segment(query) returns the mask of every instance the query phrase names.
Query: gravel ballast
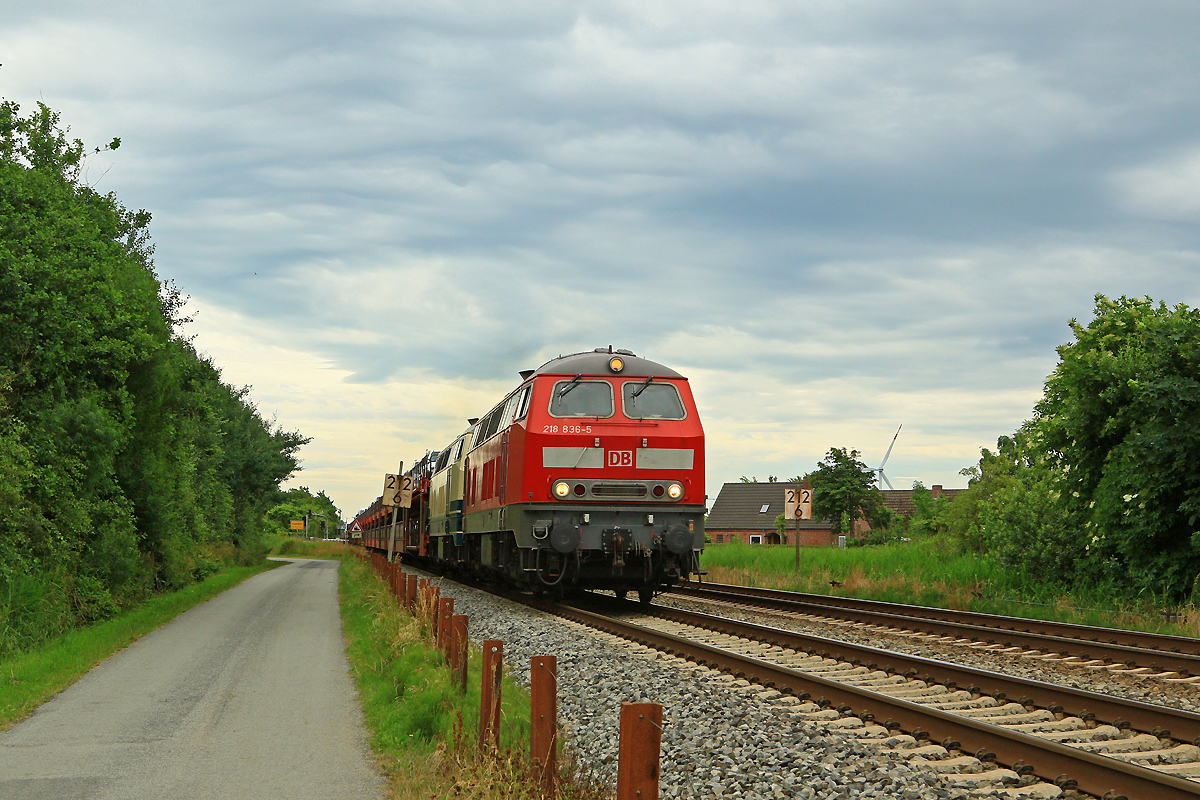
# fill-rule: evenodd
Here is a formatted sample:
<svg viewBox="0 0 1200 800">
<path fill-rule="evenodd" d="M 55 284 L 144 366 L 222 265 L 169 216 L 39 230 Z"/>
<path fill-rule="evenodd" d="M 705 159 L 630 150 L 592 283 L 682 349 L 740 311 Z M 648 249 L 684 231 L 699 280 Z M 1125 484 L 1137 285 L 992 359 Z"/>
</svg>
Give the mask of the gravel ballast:
<svg viewBox="0 0 1200 800">
<path fill-rule="evenodd" d="M 505 668 L 527 687 L 531 656 L 557 656 L 559 724 L 568 750 L 576 754 L 588 777 L 615 787 L 621 701 L 661 703 L 664 707 L 661 765 L 660 796 L 668 798 L 894 798 L 920 800 L 987 796 L 982 792 L 947 787 L 935 773 L 917 767 L 884 748 L 838 732 L 829 720 L 809 720 L 796 700 L 691 663 L 451 581 L 433 578 L 443 597 L 454 597 L 456 613 L 468 615 L 470 640 L 498 639 L 504 643 Z"/>
</svg>

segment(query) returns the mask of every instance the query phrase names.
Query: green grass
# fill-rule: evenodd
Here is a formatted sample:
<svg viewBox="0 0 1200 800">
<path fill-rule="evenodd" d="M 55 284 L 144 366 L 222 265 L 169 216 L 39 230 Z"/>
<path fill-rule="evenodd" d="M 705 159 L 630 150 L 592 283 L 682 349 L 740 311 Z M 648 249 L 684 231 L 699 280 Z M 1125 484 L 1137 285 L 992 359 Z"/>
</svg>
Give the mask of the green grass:
<svg viewBox="0 0 1200 800">
<path fill-rule="evenodd" d="M 502 688 L 500 744 L 498 757 L 480 758 L 477 748 L 480 700 L 481 652 L 473 646 L 468 663 L 467 691 L 463 692 L 454 682 L 441 653 L 429 644 L 430 631 L 425 623 L 402 610 L 385 582 L 376 576 L 368 564 L 347 553 L 340 568 L 339 593 L 348 656 L 377 758 L 391 779 L 389 797 L 400 800 L 450 796 L 483 800 L 539 798 L 542 792 L 527 776 L 530 704 L 527 691 L 513 683 L 506 674 Z M 594 788 L 580 789 L 570 777 L 572 770 L 568 763 L 562 794 L 567 800 L 599 797 Z"/>
<path fill-rule="evenodd" d="M 347 543 L 322 540 L 305 540 L 298 537 L 274 535 L 269 537 L 270 548 L 267 556 L 340 560 L 349 551 Z"/>
<path fill-rule="evenodd" d="M 0 662 L 0 730 L 6 729 L 27 716 L 38 706 L 72 684 L 97 664 L 184 612 L 255 575 L 279 565 L 273 562 L 256 566 L 228 568 L 202 581 L 170 594 L 160 595 L 111 619 L 72 631 L 30 652 L 19 654 Z"/>
<path fill-rule="evenodd" d="M 800 547 L 800 570 L 796 570 L 796 551 L 794 545 L 746 545 L 739 542 L 707 546 L 700 560 L 708 581 L 766 587 L 1022 617 L 1195 636 L 1200 632 L 1200 614 L 1191 608 L 1191 617 L 1182 624 L 1168 624 L 1159 613 L 1165 607 L 1152 599 L 1122 598 L 1106 591 L 1067 591 L 1061 586 L 1042 584 L 1017 571 L 1005 569 L 986 556 L 960 552 L 949 539 L 935 537 L 908 542 L 858 547 Z"/>
</svg>

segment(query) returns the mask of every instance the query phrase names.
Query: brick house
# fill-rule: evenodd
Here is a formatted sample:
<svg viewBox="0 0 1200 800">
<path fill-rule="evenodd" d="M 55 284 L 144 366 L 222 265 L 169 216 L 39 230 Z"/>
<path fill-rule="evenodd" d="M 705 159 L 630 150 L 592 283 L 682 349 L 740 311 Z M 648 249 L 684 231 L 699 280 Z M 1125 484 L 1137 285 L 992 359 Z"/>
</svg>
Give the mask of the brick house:
<svg viewBox="0 0 1200 800">
<path fill-rule="evenodd" d="M 786 521 L 786 529 L 782 542 L 775 526 L 775 520 L 783 511 L 785 490 L 799 487 L 794 482 L 750 483 L 724 483 L 713 504 L 705 524 L 706 532 L 716 544 L 727 543 L 736 538 L 747 544 L 794 544 L 798 524 L 800 544 L 808 546 L 832 546 L 838 544 L 830 522 L 818 520 Z M 901 516 L 910 517 L 915 511 L 911 490 L 883 490 L 884 505 Z M 965 490 L 959 489 L 944 489 L 940 484 L 930 487 L 931 496 L 951 498 Z M 863 519 L 855 522 L 854 535 L 862 536 L 872 529 Z"/>
<path fill-rule="evenodd" d="M 795 544 L 795 525 L 799 523 L 800 542 L 804 545 L 835 545 L 830 522 L 812 520 L 787 521 L 785 535 L 782 543 L 775 527 L 775 519 L 784 512 L 785 489 L 797 488 L 798 484 L 788 482 L 724 483 L 705 522 L 705 530 L 715 543 L 725 543 L 737 538 L 747 544 Z"/>
</svg>

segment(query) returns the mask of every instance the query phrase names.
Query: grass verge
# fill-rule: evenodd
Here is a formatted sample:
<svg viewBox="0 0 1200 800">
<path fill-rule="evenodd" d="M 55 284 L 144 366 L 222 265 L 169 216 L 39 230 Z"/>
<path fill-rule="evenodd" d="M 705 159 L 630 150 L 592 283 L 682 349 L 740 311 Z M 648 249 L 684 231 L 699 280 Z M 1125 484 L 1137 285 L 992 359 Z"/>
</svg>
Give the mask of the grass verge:
<svg viewBox="0 0 1200 800">
<path fill-rule="evenodd" d="M 270 549 L 267 557 L 289 557 L 339 560 L 344 555 L 350 552 L 347 543 L 327 540 L 306 540 L 295 537 L 277 535 L 270 538 Z"/>
<path fill-rule="evenodd" d="M 801 547 L 798 572 L 794 545 L 746 545 L 740 542 L 706 546 L 701 562 L 706 581 L 738 584 L 980 612 L 1197 637 L 1200 633 L 1200 616 L 1195 609 L 1174 609 L 1187 619 L 1171 624 L 1160 613 L 1165 606 L 1150 599 L 1143 600 L 1115 597 L 1106 592 L 1064 591 L 1059 587 L 1033 582 L 1020 572 L 1002 568 L 985 556 L 959 552 L 950 541 L 934 537 L 910 542 L 848 548 L 824 547 Z"/>
<path fill-rule="evenodd" d="M 506 675 L 503 682 L 499 754 L 482 756 L 477 747 L 480 699 L 480 650 L 475 646 L 470 653 L 466 693 L 456 686 L 440 652 L 430 645 L 430 632 L 424 622 L 402 610 L 385 582 L 379 579 L 367 564 L 348 554 L 341 562 L 339 592 L 348 657 L 360 696 L 373 749 L 389 781 L 389 799 L 411 800 L 452 797 L 476 800 L 520 800 L 544 797 L 540 787 L 531 780 L 526 767 L 529 732 L 529 694 Z M 560 760 L 561 796 L 569 800 L 598 800 L 604 794 L 574 778 L 573 766 Z"/>
<path fill-rule="evenodd" d="M 97 664 L 184 612 L 259 573 L 279 565 L 276 561 L 255 566 L 226 568 L 202 581 L 170 594 L 160 595 L 114 618 L 72 631 L 36 650 L 18 655 L 0 662 L 0 730 L 5 730 L 23 719 L 40 705 L 72 684 Z"/>
</svg>

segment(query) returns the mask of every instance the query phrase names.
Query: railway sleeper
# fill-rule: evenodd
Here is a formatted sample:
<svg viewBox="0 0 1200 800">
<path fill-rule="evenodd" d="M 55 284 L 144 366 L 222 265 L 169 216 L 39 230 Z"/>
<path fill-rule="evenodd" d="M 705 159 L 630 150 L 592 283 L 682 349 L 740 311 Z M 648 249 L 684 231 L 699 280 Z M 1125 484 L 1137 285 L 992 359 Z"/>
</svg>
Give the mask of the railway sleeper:
<svg viewBox="0 0 1200 800">
<path fill-rule="evenodd" d="M 1116 753 L 1109 753 L 1111 757 L 1125 761 L 1146 764 L 1164 765 L 1171 764 L 1191 764 L 1200 768 L 1200 747 L 1193 745 L 1178 745 L 1178 746 L 1154 750 L 1137 751 Z"/>
<path fill-rule="evenodd" d="M 1043 709 L 1028 710 L 1023 704 L 1009 704 L 1009 706 L 1018 706 L 1014 713 L 989 720 L 995 723 L 1007 726 L 1052 721 L 1056 720 L 1055 715 L 1050 711 Z"/>
<path fill-rule="evenodd" d="M 1135 751 L 1148 751 L 1162 748 L 1158 737 L 1148 734 L 1138 734 L 1127 738 L 1111 739 L 1101 741 L 1081 742 L 1073 746 L 1082 750 L 1104 754 L 1110 754 Z"/>
<path fill-rule="evenodd" d="M 884 727 L 880 725 L 872 723 L 857 729 L 842 730 L 841 733 L 854 737 L 860 740 L 873 740 L 886 738 L 889 734 L 888 730 Z"/>
<path fill-rule="evenodd" d="M 1200 761 L 1195 763 L 1165 764 L 1157 766 L 1156 769 L 1164 773 L 1189 778 L 1200 778 Z"/>
<path fill-rule="evenodd" d="M 1055 784 L 1042 781 L 1023 786 L 1004 787 L 995 790 L 995 794 L 1002 797 L 1022 798 L 1026 800 L 1051 800 L 1062 797 L 1064 793 L 1062 789 Z"/>
<path fill-rule="evenodd" d="M 962 755 L 938 759 L 931 759 L 924 756 L 915 756 L 908 761 L 911 765 L 939 773 L 946 772 L 958 772 L 977 765 L 982 766 L 984 762 L 973 756 L 967 755 Z"/>
<path fill-rule="evenodd" d="M 1026 708 L 1022 704 L 1011 702 L 1001 704 L 993 698 L 987 698 L 992 700 L 992 704 L 977 708 L 966 709 L 956 712 L 961 716 L 972 718 L 979 718 L 985 721 L 993 721 L 989 718 L 1007 716 L 1026 713 Z"/>
<path fill-rule="evenodd" d="M 1066 731 L 1048 732 L 1039 737 L 1052 741 L 1056 741 L 1064 744 L 1075 745 L 1082 743 L 1100 741 L 1120 736 L 1120 730 L 1113 726 L 1105 725 L 1081 728 L 1073 731 Z"/>
<path fill-rule="evenodd" d="M 1005 729 L 1024 733 L 1037 734 L 1062 731 L 1072 731 L 1086 729 L 1086 723 L 1077 718 L 1067 718 L 1060 720 L 1052 719 L 1044 721 L 1026 723 L 1010 724 L 1005 720 L 998 720 L 997 724 L 1002 725 Z"/>
<path fill-rule="evenodd" d="M 1020 782 L 1020 777 L 1015 771 L 1005 768 L 995 767 L 987 771 L 968 773 L 943 773 L 941 776 L 944 781 L 957 788 L 978 788 L 1016 784 Z"/>
<path fill-rule="evenodd" d="M 963 690 L 954 694 L 967 694 L 968 698 L 945 703 L 944 707 L 940 705 L 938 706 L 944 710 L 959 713 L 979 710 L 985 708 L 990 708 L 998 705 L 998 701 L 989 696 L 977 696 Z"/>
</svg>

